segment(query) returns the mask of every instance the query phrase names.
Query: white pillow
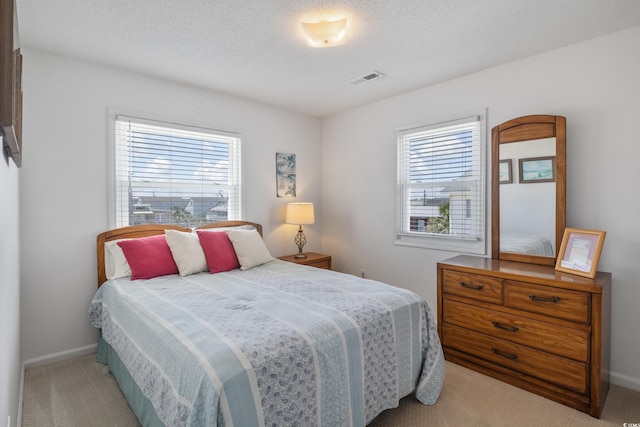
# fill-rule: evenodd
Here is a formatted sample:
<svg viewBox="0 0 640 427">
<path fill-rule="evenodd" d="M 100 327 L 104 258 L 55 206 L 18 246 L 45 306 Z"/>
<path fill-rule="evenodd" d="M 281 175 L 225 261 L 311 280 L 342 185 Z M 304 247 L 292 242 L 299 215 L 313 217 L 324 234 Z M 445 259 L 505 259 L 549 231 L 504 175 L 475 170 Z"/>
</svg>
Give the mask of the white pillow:
<svg viewBox="0 0 640 427">
<path fill-rule="evenodd" d="M 117 244 L 117 242 L 129 239 L 121 239 L 105 242 L 105 268 L 106 278 L 110 280 L 118 278 L 131 276 L 132 272 L 121 248 Z"/>
<path fill-rule="evenodd" d="M 185 276 L 201 272 L 207 268 L 207 264 L 204 251 L 198 238 L 197 234 L 168 229 L 165 232 L 165 237 L 172 254 L 174 260 L 178 268 L 180 276 Z"/>
<path fill-rule="evenodd" d="M 226 231 L 233 246 L 240 265 L 241 270 L 246 270 L 251 268 L 275 260 L 266 247 L 262 238 L 256 230 L 240 230 L 232 229 Z"/>
</svg>

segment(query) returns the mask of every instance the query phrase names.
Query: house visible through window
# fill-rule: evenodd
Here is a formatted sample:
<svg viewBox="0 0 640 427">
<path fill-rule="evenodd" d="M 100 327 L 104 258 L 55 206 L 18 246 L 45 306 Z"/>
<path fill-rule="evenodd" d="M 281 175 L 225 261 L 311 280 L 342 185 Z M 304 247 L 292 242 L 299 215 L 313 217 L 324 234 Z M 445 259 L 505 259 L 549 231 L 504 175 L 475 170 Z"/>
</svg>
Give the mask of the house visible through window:
<svg viewBox="0 0 640 427">
<path fill-rule="evenodd" d="M 203 224 L 216 221 L 241 218 L 240 163 L 240 139 L 238 135 L 206 129 L 119 115 L 114 116 L 114 173 L 112 201 L 116 227 L 131 225 L 155 223 L 175 224 L 187 227 L 196 227 Z"/>
<path fill-rule="evenodd" d="M 425 247 L 474 253 L 485 253 L 485 211 L 484 166 L 483 153 L 485 149 L 484 124 L 484 113 L 468 117 L 397 131 L 397 170 L 398 206 L 395 239 L 396 244 Z"/>
</svg>

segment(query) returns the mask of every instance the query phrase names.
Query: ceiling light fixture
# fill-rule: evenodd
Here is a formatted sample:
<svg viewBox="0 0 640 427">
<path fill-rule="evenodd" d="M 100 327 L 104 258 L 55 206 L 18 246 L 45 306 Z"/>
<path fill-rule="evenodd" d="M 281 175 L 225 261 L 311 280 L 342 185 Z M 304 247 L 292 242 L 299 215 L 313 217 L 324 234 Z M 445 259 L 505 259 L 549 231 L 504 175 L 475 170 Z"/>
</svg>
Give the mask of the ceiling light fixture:
<svg viewBox="0 0 640 427">
<path fill-rule="evenodd" d="M 307 44 L 312 47 L 329 47 L 343 44 L 346 40 L 347 18 L 342 18 L 342 19 L 331 21 L 323 21 L 314 23 L 302 22 L 302 27 L 307 38 Z"/>
</svg>

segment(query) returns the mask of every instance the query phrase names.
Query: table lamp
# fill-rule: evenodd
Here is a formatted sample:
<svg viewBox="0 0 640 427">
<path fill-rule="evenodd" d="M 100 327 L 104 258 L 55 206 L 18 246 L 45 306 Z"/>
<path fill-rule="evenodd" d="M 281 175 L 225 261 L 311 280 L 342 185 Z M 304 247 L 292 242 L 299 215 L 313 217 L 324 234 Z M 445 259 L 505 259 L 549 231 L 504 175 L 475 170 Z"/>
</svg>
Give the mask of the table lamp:
<svg viewBox="0 0 640 427">
<path fill-rule="evenodd" d="M 304 259 L 308 257 L 302 253 L 303 248 L 306 243 L 306 238 L 303 232 L 302 225 L 310 224 L 314 224 L 314 208 L 313 203 L 302 202 L 298 203 L 287 203 L 286 220 L 284 221 L 288 224 L 298 225 L 299 229 L 294 241 L 298 247 L 299 251 L 295 258 L 300 259 Z"/>
</svg>

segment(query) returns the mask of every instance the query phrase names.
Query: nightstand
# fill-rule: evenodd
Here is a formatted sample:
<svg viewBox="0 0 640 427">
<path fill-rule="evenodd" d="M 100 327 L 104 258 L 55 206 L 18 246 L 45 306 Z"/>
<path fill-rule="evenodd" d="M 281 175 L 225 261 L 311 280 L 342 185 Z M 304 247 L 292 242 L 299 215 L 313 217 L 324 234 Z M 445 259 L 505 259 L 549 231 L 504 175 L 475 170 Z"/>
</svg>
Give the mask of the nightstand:
<svg viewBox="0 0 640 427">
<path fill-rule="evenodd" d="M 278 258 L 284 261 L 291 262 L 298 264 L 307 265 L 315 267 L 320 268 L 331 270 L 331 256 L 312 252 L 308 252 L 304 254 L 308 257 L 303 259 L 295 258 L 295 255 L 291 255 L 280 257 Z"/>
</svg>

